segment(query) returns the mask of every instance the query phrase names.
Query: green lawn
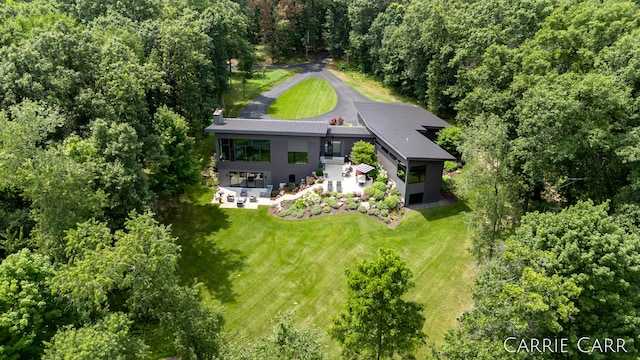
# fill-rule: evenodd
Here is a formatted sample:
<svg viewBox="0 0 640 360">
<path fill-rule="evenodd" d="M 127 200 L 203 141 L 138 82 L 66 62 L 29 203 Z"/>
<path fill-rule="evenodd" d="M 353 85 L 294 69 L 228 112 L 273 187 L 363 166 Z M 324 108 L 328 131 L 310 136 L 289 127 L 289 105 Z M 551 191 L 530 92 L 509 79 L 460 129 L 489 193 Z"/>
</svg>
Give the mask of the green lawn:
<svg viewBox="0 0 640 360">
<path fill-rule="evenodd" d="M 372 100 L 380 102 L 404 102 L 415 103 L 415 100 L 400 94 L 395 90 L 385 85 L 378 79 L 371 75 L 362 73 L 350 68 L 342 61 L 328 63 L 327 69 L 342 81 L 353 89 Z"/>
<path fill-rule="evenodd" d="M 254 340 L 272 329 L 268 319 L 280 312 L 295 311 L 296 321 L 302 326 L 318 327 L 329 358 L 337 358 L 339 347 L 327 337 L 326 330 L 330 324 L 330 318 L 339 312 L 345 293 L 345 268 L 353 266 L 354 262 L 375 257 L 377 248 L 382 246 L 394 248 L 407 262 L 414 273 L 417 286 L 408 296 L 425 304 L 425 332 L 429 335 L 428 342 L 441 343 L 443 332 L 456 325 L 456 318 L 471 305 L 470 291 L 475 272 L 472 258 L 466 250 L 469 245 L 462 213 L 468 210 L 464 203 L 420 211 L 410 211 L 395 230 L 365 215 L 357 213 L 323 216 L 306 220 L 292 221 L 271 217 L 264 206 L 258 210 L 240 209 L 221 209 L 208 203 L 212 196 L 212 190 L 202 187 L 195 187 L 172 209 L 165 209 L 165 221 L 172 223 L 174 235 L 178 237 L 182 248 L 180 272 L 185 280 L 197 277 L 204 285 L 204 300 L 223 305 L 227 331 L 234 331 L 250 340 Z M 423 348 L 422 355 L 429 349 Z"/>
<path fill-rule="evenodd" d="M 318 78 L 309 78 L 297 84 L 284 93 L 273 102 L 268 109 L 268 114 L 276 118 L 283 119 L 300 119 L 323 114 L 333 109 L 337 104 L 337 96 L 334 89 L 326 80 Z"/>
<path fill-rule="evenodd" d="M 243 89 L 242 78 L 242 72 L 236 71 L 232 72 L 232 90 L 224 94 L 225 106 L 225 117 L 237 117 L 251 100 L 270 88 L 278 84 L 295 75 L 297 71 L 293 71 L 281 69 L 275 69 L 273 70 L 255 70 L 251 79 L 247 79 Z"/>
</svg>

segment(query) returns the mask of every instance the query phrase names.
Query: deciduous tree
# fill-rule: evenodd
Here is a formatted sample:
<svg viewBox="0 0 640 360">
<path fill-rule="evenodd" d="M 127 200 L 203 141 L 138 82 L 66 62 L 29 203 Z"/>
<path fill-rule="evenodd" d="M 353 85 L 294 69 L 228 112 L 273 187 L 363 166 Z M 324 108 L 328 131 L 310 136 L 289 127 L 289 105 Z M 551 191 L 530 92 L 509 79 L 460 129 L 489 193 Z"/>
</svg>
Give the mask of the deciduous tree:
<svg viewBox="0 0 640 360">
<path fill-rule="evenodd" d="M 422 304 L 401 299 L 414 284 L 412 272 L 394 250 L 379 248 L 378 258 L 371 262 L 367 261 L 357 263 L 353 271 L 347 270 L 347 299 L 340 314 L 332 320 L 333 325 L 329 330 L 330 336 L 342 344 L 344 357 L 349 359 L 364 358 L 392 358 L 396 353 L 406 358 L 424 342 L 424 334 L 422 330 L 425 319 L 422 313 Z"/>
</svg>

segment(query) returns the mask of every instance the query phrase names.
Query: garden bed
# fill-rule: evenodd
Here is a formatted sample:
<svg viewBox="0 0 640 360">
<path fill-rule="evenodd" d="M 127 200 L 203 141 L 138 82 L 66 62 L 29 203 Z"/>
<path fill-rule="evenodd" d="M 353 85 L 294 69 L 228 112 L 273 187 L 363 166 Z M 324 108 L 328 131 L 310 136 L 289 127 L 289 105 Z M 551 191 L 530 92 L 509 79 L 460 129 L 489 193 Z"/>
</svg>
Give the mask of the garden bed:
<svg viewBox="0 0 640 360">
<path fill-rule="evenodd" d="M 378 185 L 374 184 L 371 188 L 365 189 L 363 193 L 358 192 L 343 194 L 325 191 L 320 186 L 306 193 L 300 198 L 296 200 L 284 200 L 278 205 L 270 206 L 269 213 L 273 216 L 291 220 L 306 219 L 318 216 L 351 212 L 357 212 L 367 215 L 380 221 L 394 228 L 400 221 L 406 212 L 402 202 L 395 189 L 387 189 L 385 184 L 378 183 Z"/>
</svg>

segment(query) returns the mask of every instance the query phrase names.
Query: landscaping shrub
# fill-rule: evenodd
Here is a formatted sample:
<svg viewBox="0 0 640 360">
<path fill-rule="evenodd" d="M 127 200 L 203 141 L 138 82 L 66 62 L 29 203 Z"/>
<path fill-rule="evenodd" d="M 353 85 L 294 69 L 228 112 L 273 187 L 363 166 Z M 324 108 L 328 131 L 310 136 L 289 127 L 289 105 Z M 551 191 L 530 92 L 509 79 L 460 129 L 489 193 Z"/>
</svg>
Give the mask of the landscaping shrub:
<svg viewBox="0 0 640 360">
<path fill-rule="evenodd" d="M 387 207 L 389 209 L 396 209 L 398 205 L 399 201 L 399 200 L 398 196 L 394 195 L 390 195 L 384 199 L 384 203 Z"/>
<path fill-rule="evenodd" d="M 351 151 L 350 157 L 353 163 L 356 164 L 364 163 L 372 166 L 376 166 L 378 161 L 376 152 L 375 147 L 373 144 L 363 141 L 358 141 L 353 144 Z"/>
<path fill-rule="evenodd" d="M 329 213 L 331 210 L 330 206 L 327 205 L 323 207 L 322 211 L 325 213 Z"/>
<path fill-rule="evenodd" d="M 344 196 L 348 199 L 351 199 L 355 197 L 356 196 L 352 193 L 348 193 Z"/>
<path fill-rule="evenodd" d="M 445 174 L 442 178 L 441 192 L 446 193 L 454 192 L 453 191 L 453 180 L 450 176 L 446 175 Z"/>
<path fill-rule="evenodd" d="M 355 202 L 351 202 L 347 203 L 347 208 L 351 210 L 354 210 L 358 208 L 358 204 Z"/>
<path fill-rule="evenodd" d="M 335 198 L 337 194 L 337 192 L 333 191 L 329 193 L 330 196 Z"/>
<path fill-rule="evenodd" d="M 383 209 L 388 210 L 389 208 L 388 204 L 384 201 L 380 201 L 376 203 L 376 207 L 380 209 Z"/>
<path fill-rule="evenodd" d="M 324 172 L 322 168 L 318 168 L 315 172 L 316 176 L 323 176 Z"/>
<path fill-rule="evenodd" d="M 378 199 L 383 199 L 384 197 L 384 192 L 378 189 L 371 187 L 364 189 L 365 194 L 366 194 L 371 197 Z M 385 188 L 386 190 L 386 185 Z"/>
<path fill-rule="evenodd" d="M 291 214 L 297 218 L 301 218 L 303 217 L 305 213 L 305 209 L 295 209 Z"/>
<path fill-rule="evenodd" d="M 327 203 L 331 208 L 338 209 L 340 206 L 336 200 L 334 199 L 329 199 L 328 198 Z"/>
<path fill-rule="evenodd" d="M 306 208 L 307 204 L 305 200 L 302 199 L 298 199 L 295 203 L 294 207 L 298 209 L 302 209 Z"/>
<path fill-rule="evenodd" d="M 400 191 L 396 188 L 395 187 L 391 189 L 390 188 L 389 194 L 392 195 L 399 196 L 401 195 Z"/>
<path fill-rule="evenodd" d="M 450 126 L 439 131 L 436 141 L 437 144 L 446 151 L 453 155 L 457 157 L 460 155 L 458 149 L 461 142 L 460 138 L 461 136 L 461 128 L 454 126 Z"/>
<path fill-rule="evenodd" d="M 385 218 L 387 218 L 389 214 L 389 211 L 386 209 L 380 209 L 379 216 Z"/>
<path fill-rule="evenodd" d="M 343 198 L 343 194 L 341 193 L 337 193 L 336 196 L 337 199 L 341 199 Z"/>
<path fill-rule="evenodd" d="M 387 224 L 391 223 L 392 219 L 390 217 L 386 217 L 382 219 L 384 220 L 383 221 Z"/>
<path fill-rule="evenodd" d="M 318 206 L 314 206 L 311 210 L 310 213 L 313 215 L 317 215 L 321 213 L 322 212 L 322 208 Z"/>
<path fill-rule="evenodd" d="M 317 192 L 307 192 L 303 195 L 302 199 L 306 202 L 307 206 L 318 204 L 321 200 L 321 198 Z"/>
<path fill-rule="evenodd" d="M 379 216 L 380 212 L 380 210 L 376 208 L 371 208 L 366 212 L 370 215 L 377 216 Z"/>
<path fill-rule="evenodd" d="M 291 211 L 288 209 L 284 209 L 286 210 L 282 210 L 277 214 L 281 217 L 285 217 L 291 214 Z"/>
<path fill-rule="evenodd" d="M 361 199 L 363 201 L 367 201 L 370 197 L 370 196 L 366 194 L 362 194 Z"/>
<path fill-rule="evenodd" d="M 359 206 L 358 209 L 359 212 L 363 213 L 363 214 L 367 212 L 367 211 L 366 207 L 362 206 Z"/>
<path fill-rule="evenodd" d="M 386 192 L 387 188 L 386 182 L 376 181 L 371 185 L 371 189 L 372 188 L 382 191 L 383 193 Z"/>
<path fill-rule="evenodd" d="M 456 162 L 452 161 L 445 161 L 444 164 L 444 170 L 448 172 L 453 172 L 457 170 L 458 166 L 458 165 Z"/>
</svg>

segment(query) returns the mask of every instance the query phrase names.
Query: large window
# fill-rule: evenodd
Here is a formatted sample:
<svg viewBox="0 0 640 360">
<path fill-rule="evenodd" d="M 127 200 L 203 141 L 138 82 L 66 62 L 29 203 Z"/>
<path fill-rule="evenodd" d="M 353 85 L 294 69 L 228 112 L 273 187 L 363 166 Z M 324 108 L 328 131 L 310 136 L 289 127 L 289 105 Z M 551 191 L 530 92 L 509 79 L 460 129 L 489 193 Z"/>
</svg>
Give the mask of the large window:
<svg viewBox="0 0 640 360">
<path fill-rule="evenodd" d="M 397 176 L 401 181 L 406 182 L 406 166 L 404 163 L 400 162 L 398 162 L 397 169 Z"/>
<path fill-rule="evenodd" d="M 243 172 L 229 172 L 230 182 L 230 186 L 233 187 L 261 188 L 265 187 L 264 181 L 264 177 L 263 173 Z"/>
<path fill-rule="evenodd" d="M 421 165 L 419 166 L 414 166 L 410 167 L 409 176 L 409 184 L 418 183 L 424 183 L 426 179 L 426 165 Z"/>
<path fill-rule="evenodd" d="M 220 160 L 225 161 L 235 161 L 258 162 L 270 162 L 270 140 L 241 139 L 219 139 L 220 151 Z"/>
<path fill-rule="evenodd" d="M 308 162 L 308 153 L 306 152 L 288 152 L 288 163 L 291 164 L 307 164 Z"/>
</svg>

